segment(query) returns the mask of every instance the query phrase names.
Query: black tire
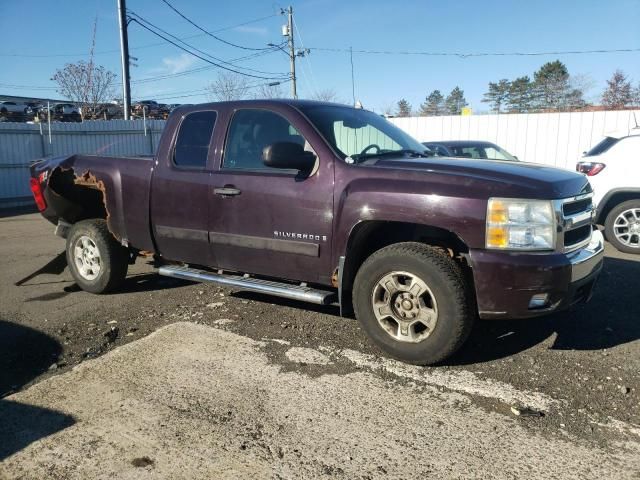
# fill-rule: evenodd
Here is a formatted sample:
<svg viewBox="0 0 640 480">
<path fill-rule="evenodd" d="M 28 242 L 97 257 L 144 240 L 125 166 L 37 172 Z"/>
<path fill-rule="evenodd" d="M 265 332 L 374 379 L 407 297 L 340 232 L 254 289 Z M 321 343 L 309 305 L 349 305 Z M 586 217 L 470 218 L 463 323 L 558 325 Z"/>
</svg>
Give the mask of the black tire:
<svg viewBox="0 0 640 480">
<path fill-rule="evenodd" d="M 66 254 L 68 265 L 74 279 L 80 288 L 91 293 L 101 294 L 113 291 L 122 283 L 126 276 L 128 268 L 128 250 L 117 242 L 108 229 L 106 221 L 102 219 L 90 219 L 75 223 L 71 228 L 67 237 L 66 248 Z M 94 271 L 89 275 L 83 275 L 79 268 L 78 263 L 83 264 L 82 260 L 76 262 L 76 246 L 81 248 L 81 239 L 89 238 L 99 253 L 98 272 Z M 89 278 L 95 275 L 95 278 Z"/>
<path fill-rule="evenodd" d="M 461 268 L 444 251 L 419 243 L 407 242 L 390 245 L 374 253 L 362 264 L 355 278 L 353 292 L 353 302 L 355 314 L 366 334 L 383 350 L 391 356 L 405 362 L 418 365 L 429 365 L 441 362 L 457 351 L 467 339 L 476 316 L 470 304 L 471 296 Z M 397 340 L 383 328 L 375 316 L 372 300 L 379 281 L 392 272 L 409 272 L 418 277 L 427 285 L 437 304 L 437 322 L 426 338 L 416 343 L 411 343 Z"/>
<path fill-rule="evenodd" d="M 608 241 L 618 250 L 627 253 L 636 254 L 640 254 L 640 237 L 633 240 L 634 242 L 638 242 L 638 246 L 626 245 L 617 238 L 614 230 L 615 222 L 619 215 L 626 211 L 632 210 L 633 209 L 640 210 L 640 199 L 634 199 L 621 203 L 613 208 L 608 214 L 605 221 L 605 235 Z"/>
</svg>

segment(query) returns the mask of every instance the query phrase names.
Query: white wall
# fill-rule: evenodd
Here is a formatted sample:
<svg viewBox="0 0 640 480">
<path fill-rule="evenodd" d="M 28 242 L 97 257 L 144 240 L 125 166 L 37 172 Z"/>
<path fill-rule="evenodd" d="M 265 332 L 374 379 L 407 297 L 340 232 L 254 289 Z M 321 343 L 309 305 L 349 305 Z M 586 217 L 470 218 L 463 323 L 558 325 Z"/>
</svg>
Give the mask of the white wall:
<svg viewBox="0 0 640 480">
<path fill-rule="evenodd" d="M 78 154 L 95 154 L 119 156 L 154 155 L 165 122 L 161 120 L 151 120 L 146 122 L 146 136 L 143 120 L 126 121 L 122 120 L 111 121 L 91 121 L 80 123 L 53 122 L 51 128 L 51 140 L 50 142 L 47 124 L 33 124 L 0 122 L 0 209 L 33 204 L 29 184 L 29 166 L 34 160 L 49 156 Z"/>
<path fill-rule="evenodd" d="M 636 125 L 633 111 L 602 111 L 594 112 L 517 114 L 396 118 L 389 119 L 395 124 L 420 141 L 457 140 L 483 140 L 495 143 L 524 161 L 547 164 L 574 170 L 576 163 L 584 151 L 588 150 L 602 139 L 607 132 L 632 128 Z M 640 125 L 640 110 L 635 110 L 635 115 Z"/>
</svg>

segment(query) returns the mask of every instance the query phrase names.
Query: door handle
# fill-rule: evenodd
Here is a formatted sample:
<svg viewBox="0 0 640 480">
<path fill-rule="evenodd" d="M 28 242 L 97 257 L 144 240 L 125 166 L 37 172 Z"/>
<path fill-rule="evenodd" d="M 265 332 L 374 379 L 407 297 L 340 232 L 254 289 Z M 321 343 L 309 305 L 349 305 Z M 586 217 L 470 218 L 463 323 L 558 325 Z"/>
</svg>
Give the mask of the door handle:
<svg viewBox="0 0 640 480">
<path fill-rule="evenodd" d="M 233 196 L 240 195 L 242 191 L 238 189 L 230 186 L 224 186 L 226 187 L 214 188 L 214 194 L 219 195 L 224 197 L 229 196 Z"/>
</svg>

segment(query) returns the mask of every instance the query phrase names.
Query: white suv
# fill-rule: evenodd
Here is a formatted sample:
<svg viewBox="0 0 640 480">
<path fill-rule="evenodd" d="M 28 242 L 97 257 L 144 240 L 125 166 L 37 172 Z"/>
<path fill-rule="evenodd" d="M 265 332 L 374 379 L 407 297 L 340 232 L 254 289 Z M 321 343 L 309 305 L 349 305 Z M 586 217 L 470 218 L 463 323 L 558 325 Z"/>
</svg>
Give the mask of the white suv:
<svg viewBox="0 0 640 480">
<path fill-rule="evenodd" d="M 27 113 L 27 105 L 9 101 L 0 101 L 0 113 L 4 114 L 9 113 Z"/>
<path fill-rule="evenodd" d="M 605 226 L 605 235 L 608 241 L 619 250 L 628 253 L 640 254 L 640 127 L 608 134 L 605 138 L 585 154 L 575 169 L 587 175 L 595 192 L 594 203 L 597 208 L 597 223 Z"/>
</svg>

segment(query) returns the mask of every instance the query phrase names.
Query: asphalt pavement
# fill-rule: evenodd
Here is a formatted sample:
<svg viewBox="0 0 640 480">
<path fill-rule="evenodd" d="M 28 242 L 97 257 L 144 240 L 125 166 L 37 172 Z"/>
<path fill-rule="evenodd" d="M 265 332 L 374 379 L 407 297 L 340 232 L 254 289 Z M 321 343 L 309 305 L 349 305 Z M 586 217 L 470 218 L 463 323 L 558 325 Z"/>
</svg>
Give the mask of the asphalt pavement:
<svg viewBox="0 0 640 480">
<path fill-rule="evenodd" d="M 0 478 L 222 478 L 609 478 L 640 478 L 640 294 L 640 258 L 607 249 L 604 271 L 591 303 L 540 319 L 478 322 L 464 348 L 443 366 L 427 368 L 409 366 L 385 358 L 366 338 L 353 318 L 341 318 L 335 307 L 323 307 L 160 277 L 142 259 L 133 267 L 122 291 L 101 297 L 78 291 L 64 265 L 64 241 L 53 235 L 53 227 L 34 213 L 0 219 Z"/>
</svg>

